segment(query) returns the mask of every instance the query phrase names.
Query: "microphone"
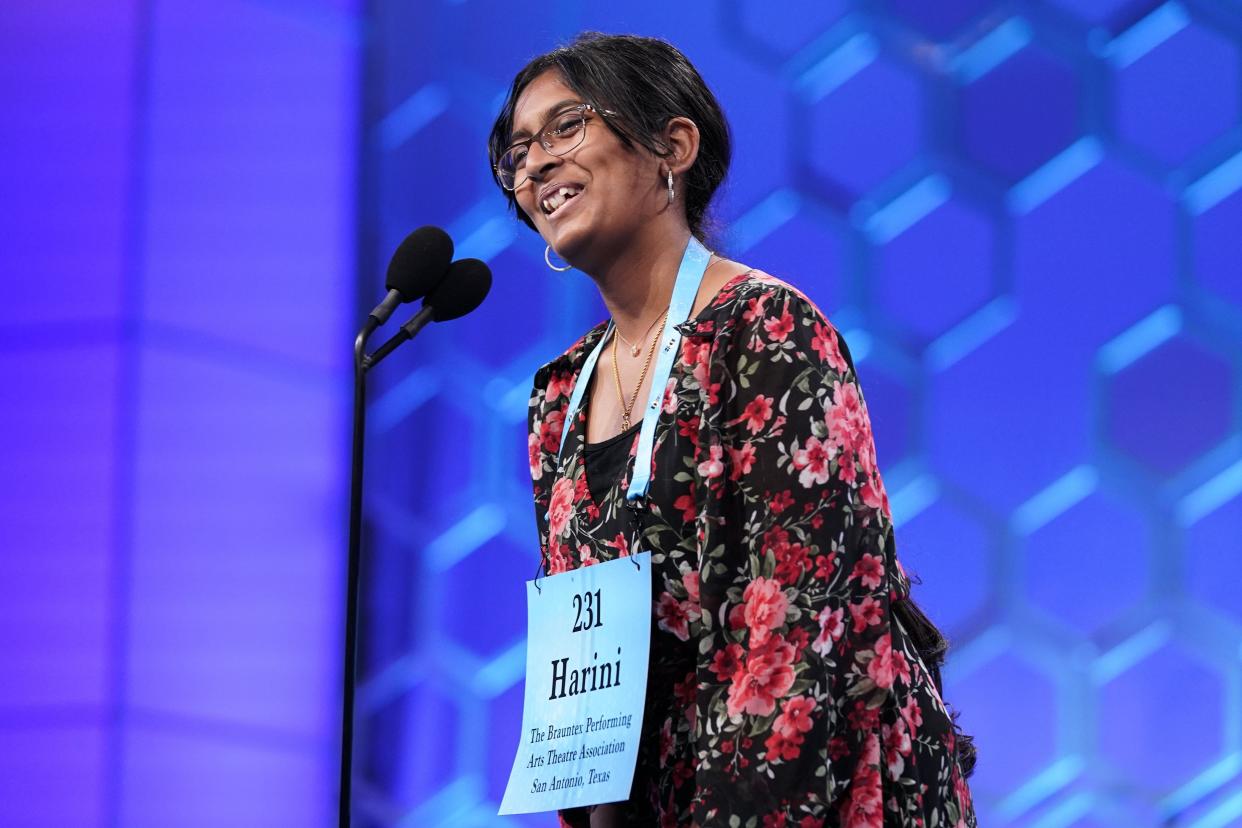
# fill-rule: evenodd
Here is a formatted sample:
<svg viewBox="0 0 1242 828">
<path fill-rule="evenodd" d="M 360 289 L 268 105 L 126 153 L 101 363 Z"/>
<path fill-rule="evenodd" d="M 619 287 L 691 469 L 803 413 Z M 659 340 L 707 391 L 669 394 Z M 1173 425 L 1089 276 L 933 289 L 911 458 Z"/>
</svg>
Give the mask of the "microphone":
<svg viewBox="0 0 1242 828">
<path fill-rule="evenodd" d="M 413 338 L 430 321 L 442 322 L 458 318 L 476 309 L 483 301 L 490 290 L 492 279 L 491 271 L 485 263 L 473 257 L 453 262 L 444 278 L 426 297 L 419 312 L 407 322 L 373 354 L 363 359 L 363 370 L 368 370 L 406 341 Z"/>
<path fill-rule="evenodd" d="M 438 227 L 427 225 L 412 232 L 404 239 L 392 256 L 387 270 L 386 281 L 387 294 L 383 301 L 370 312 L 367 325 L 373 329 L 385 323 L 399 304 L 412 301 L 428 294 L 443 280 L 452 260 L 454 247 L 451 239 L 446 232 Z"/>
<path fill-rule="evenodd" d="M 492 274 L 487 265 L 479 259 L 469 258 L 453 262 L 448 274 L 430 293 L 423 303 L 432 307 L 431 319 L 437 322 L 449 321 L 465 315 L 477 308 L 484 300 L 492 285 Z"/>
</svg>

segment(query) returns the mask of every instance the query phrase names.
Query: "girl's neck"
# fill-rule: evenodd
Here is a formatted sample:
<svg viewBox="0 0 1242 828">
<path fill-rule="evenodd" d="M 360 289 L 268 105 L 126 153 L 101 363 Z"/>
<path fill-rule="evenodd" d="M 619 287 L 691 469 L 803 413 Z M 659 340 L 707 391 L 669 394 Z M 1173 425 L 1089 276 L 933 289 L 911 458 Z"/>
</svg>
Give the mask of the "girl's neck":
<svg viewBox="0 0 1242 828">
<path fill-rule="evenodd" d="M 644 238 L 635 239 L 596 272 L 591 274 L 607 308 L 623 338 L 633 342 L 642 337 L 667 308 L 682 256 L 690 238 L 689 229 L 683 226 L 677 230 L 661 232 L 654 225 Z"/>
</svg>

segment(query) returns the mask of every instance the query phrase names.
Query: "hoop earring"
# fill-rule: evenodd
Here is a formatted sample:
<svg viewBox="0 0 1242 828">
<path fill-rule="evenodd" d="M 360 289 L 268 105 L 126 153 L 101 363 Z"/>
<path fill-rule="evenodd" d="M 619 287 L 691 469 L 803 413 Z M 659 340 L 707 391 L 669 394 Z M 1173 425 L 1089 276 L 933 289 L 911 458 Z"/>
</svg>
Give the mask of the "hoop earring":
<svg viewBox="0 0 1242 828">
<path fill-rule="evenodd" d="M 551 248 L 549 243 L 545 248 L 545 261 L 548 267 L 553 270 L 559 272 L 564 272 L 572 269 L 573 265 L 566 265 L 563 267 L 559 267 L 553 264 L 550 259 Z"/>
<path fill-rule="evenodd" d="M 668 203 L 671 205 L 674 201 L 674 192 L 673 175 L 670 167 L 667 173 Z"/>
</svg>

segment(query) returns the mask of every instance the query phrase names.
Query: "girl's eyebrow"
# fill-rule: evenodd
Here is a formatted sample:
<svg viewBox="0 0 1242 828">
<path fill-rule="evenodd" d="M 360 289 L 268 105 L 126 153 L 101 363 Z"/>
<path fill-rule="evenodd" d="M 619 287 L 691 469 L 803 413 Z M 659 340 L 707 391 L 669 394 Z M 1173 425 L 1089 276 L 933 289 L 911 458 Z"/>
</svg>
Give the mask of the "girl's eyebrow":
<svg viewBox="0 0 1242 828">
<path fill-rule="evenodd" d="M 561 109 L 567 106 L 579 103 L 576 99 L 565 99 L 548 107 L 542 114 L 540 124 L 545 123 L 549 120 Z M 519 129 L 510 134 L 510 145 L 519 137 L 531 137 L 530 131 L 525 129 Z"/>
</svg>

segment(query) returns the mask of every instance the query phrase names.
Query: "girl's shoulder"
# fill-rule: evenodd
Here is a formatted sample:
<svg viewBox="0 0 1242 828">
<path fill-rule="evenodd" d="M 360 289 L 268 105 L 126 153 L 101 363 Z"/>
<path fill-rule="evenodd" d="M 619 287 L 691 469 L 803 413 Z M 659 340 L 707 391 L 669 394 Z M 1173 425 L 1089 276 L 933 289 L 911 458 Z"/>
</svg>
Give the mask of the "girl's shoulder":
<svg viewBox="0 0 1242 828">
<path fill-rule="evenodd" d="M 808 317 L 824 325 L 829 325 L 827 317 L 806 294 L 792 283 L 756 268 L 751 268 L 728 281 L 699 316 L 691 332 L 704 333 L 724 333 L 734 328 L 750 325 L 774 315 L 779 318 L 784 312 L 794 312 L 800 320 Z"/>
</svg>

